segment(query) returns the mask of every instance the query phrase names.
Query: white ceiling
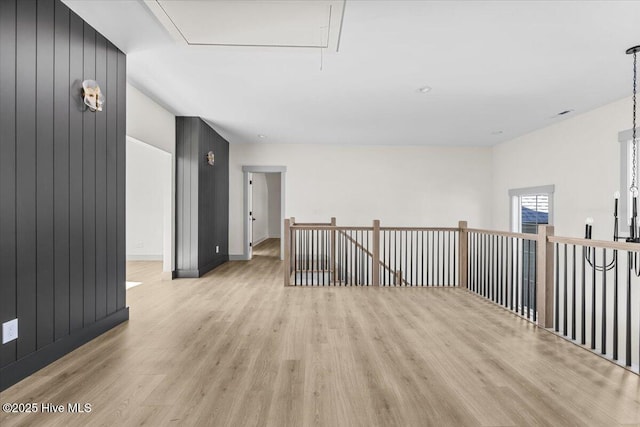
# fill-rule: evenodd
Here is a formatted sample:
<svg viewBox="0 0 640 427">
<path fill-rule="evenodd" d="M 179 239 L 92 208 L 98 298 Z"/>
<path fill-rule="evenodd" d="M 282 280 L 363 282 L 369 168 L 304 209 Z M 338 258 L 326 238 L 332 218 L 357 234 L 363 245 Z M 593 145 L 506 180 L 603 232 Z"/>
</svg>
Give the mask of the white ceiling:
<svg viewBox="0 0 640 427">
<path fill-rule="evenodd" d="M 640 1 L 422 1 L 346 0 L 338 53 L 330 49 L 221 46 L 195 46 L 177 42 L 141 0 L 63 0 L 72 9 L 128 54 L 128 81 L 179 115 L 202 116 L 231 142 L 415 145 L 492 145 L 631 95 L 632 58 L 624 53 L 627 48 L 640 43 Z M 245 12 L 249 6 L 264 7 L 265 0 L 238 1 Z M 427 85 L 433 89 L 424 95 L 417 89 Z M 190 2 L 175 1 L 173 6 L 188 7 Z M 564 110 L 575 110 L 561 118 L 555 115 Z"/>
<path fill-rule="evenodd" d="M 179 42 L 191 45 L 260 46 L 277 47 L 313 47 L 337 50 L 343 12 L 344 0 L 338 1 L 317 0 L 313 1 L 248 1 L 226 0 L 207 1 L 195 0 L 144 0 L 145 4 L 173 37 Z"/>
</svg>

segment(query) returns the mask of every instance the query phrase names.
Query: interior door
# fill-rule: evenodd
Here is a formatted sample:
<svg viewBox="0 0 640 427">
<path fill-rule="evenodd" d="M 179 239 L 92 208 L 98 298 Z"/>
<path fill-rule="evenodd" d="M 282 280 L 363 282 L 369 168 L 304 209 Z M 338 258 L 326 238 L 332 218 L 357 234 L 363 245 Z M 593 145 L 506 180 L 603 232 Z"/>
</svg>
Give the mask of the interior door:
<svg viewBox="0 0 640 427">
<path fill-rule="evenodd" d="M 253 224 L 254 220 L 253 213 L 253 174 L 248 172 L 248 208 L 246 220 L 248 221 L 248 228 L 249 232 L 247 236 L 249 240 L 248 245 L 248 255 L 249 259 L 252 259 L 253 247 Z"/>
</svg>

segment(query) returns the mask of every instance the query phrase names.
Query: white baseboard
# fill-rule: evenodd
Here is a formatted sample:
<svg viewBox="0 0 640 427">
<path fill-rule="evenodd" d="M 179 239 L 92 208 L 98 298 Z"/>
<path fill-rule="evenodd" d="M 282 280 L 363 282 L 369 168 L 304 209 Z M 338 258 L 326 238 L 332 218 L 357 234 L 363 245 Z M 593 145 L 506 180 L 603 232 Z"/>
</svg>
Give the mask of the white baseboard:
<svg viewBox="0 0 640 427">
<path fill-rule="evenodd" d="M 163 271 L 161 274 L 161 280 L 164 281 L 169 281 L 174 279 L 175 277 L 175 272 L 171 271 Z"/>
<path fill-rule="evenodd" d="M 163 256 L 161 255 L 127 255 L 126 257 L 127 261 L 163 261 Z"/>
<path fill-rule="evenodd" d="M 268 237 L 267 236 L 260 238 L 253 242 L 253 247 L 255 247 L 259 245 L 261 243 L 268 239 Z"/>
<path fill-rule="evenodd" d="M 229 255 L 229 260 L 232 261 L 248 261 L 249 259 L 246 255 L 242 254 L 237 254 L 239 255 Z"/>
</svg>

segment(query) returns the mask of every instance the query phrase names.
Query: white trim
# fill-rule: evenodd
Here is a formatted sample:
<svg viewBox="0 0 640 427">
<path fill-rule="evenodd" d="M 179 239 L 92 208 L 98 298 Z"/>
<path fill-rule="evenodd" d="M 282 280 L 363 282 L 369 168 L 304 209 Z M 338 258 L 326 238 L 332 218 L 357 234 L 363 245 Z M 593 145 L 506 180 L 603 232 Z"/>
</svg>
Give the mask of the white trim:
<svg viewBox="0 0 640 427">
<path fill-rule="evenodd" d="M 555 185 L 542 185 L 544 186 L 524 187 L 526 188 L 509 189 L 509 197 L 516 196 L 528 195 L 541 194 L 553 194 L 555 190 Z"/>
<path fill-rule="evenodd" d="M 242 166 L 242 172 L 263 173 L 282 173 L 288 171 L 286 166 L 257 166 L 252 165 L 246 166 Z"/>
<path fill-rule="evenodd" d="M 249 244 L 252 237 L 249 213 L 250 209 L 251 201 L 251 197 L 249 193 L 249 183 L 251 179 L 251 172 L 245 171 L 243 166 L 243 212 L 242 216 L 243 220 L 243 255 L 247 260 L 251 259 L 251 248 Z"/>
<path fill-rule="evenodd" d="M 307 48 L 322 49 L 327 52 L 338 52 L 342 35 L 342 31 L 346 4 L 346 0 L 325 0 L 326 6 L 328 6 L 328 17 L 326 35 L 326 40 L 322 37 L 321 45 L 304 46 L 296 44 L 291 46 L 285 45 L 268 45 L 260 44 L 254 45 L 226 43 L 193 43 L 193 45 L 214 46 L 256 46 L 264 48 L 298 48 L 303 49 Z M 142 0 L 143 3 L 162 26 L 176 42 L 188 46 L 192 45 L 167 13 L 158 0 Z"/>
<path fill-rule="evenodd" d="M 163 261 L 163 256 L 164 255 L 161 254 L 157 255 L 127 255 L 126 257 L 127 261 Z"/>
<path fill-rule="evenodd" d="M 183 45 L 188 45 L 186 40 L 175 25 L 171 19 L 164 10 L 157 0 L 144 0 L 143 2 L 159 22 L 163 28 L 165 28 L 172 38 L 177 42 Z"/>
<path fill-rule="evenodd" d="M 253 242 L 253 247 L 257 246 L 268 239 L 269 239 L 269 236 L 266 236 L 258 240 Z"/>
<path fill-rule="evenodd" d="M 249 260 L 247 256 L 243 254 L 239 254 L 241 255 L 229 255 L 229 261 L 247 261 Z"/>
<path fill-rule="evenodd" d="M 618 138 L 620 154 L 620 170 L 619 187 L 620 195 L 618 209 L 621 225 L 627 224 L 627 227 L 630 223 L 630 209 L 629 194 L 630 178 L 629 157 L 633 135 L 633 129 L 631 128 L 618 133 Z M 629 236 L 628 230 L 624 227 L 620 227 L 619 236 L 625 237 Z M 640 134 L 640 128 L 636 128 L 637 138 Z"/>
<path fill-rule="evenodd" d="M 627 142 L 632 140 L 633 135 L 632 128 L 629 128 L 629 129 L 622 131 L 618 133 L 618 142 Z M 636 137 L 638 138 L 640 135 L 640 128 L 636 128 Z"/>
<path fill-rule="evenodd" d="M 281 197 L 280 221 L 281 225 L 280 229 L 280 259 L 284 260 L 284 228 L 282 225 L 284 223 L 286 202 L 285 204 L 286 173 L 287 166 L 268 166 L 242 165 L 243 177 L 243 194 L 244 192 L 243 217 L 244 230 L 243 255 L 245 260 L 250 260 L 250 249 L 249 245 L 250 235 L 250 229 L 248 217 L 249 211 L 249 174 L 254 173 L 280 173 Z"/>
</svg>

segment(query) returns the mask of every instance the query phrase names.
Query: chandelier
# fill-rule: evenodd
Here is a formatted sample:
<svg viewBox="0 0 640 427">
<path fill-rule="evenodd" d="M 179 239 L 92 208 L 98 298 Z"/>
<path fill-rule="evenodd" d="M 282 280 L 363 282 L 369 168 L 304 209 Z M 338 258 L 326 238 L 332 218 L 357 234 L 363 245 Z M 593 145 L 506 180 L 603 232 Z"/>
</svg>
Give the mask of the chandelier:
<svg viewBox="0 0 640 427">
<path fill-rule="evenodd" d="M 636 97 L 637 93 L 637 55 L 640 50 L 640 44 L 626 50 L 626 54 L 633 55 L 633 61 L 632 124 L 632 164 L 631 183 L 629 190 L 632 202 L 632 210 L 629 228 L 629 237 L 624 240 L 627 242 L 636 243 L 640 243 L 640 230 L 638 227 L 638 217 L 637 202 L 639 191 L 638 192 L 637 164 L 637 146 L 638 144 L 636 118 L 637 101 Z M 585 258 L 589 265 L 598 271 L 609 270 L 615 267 L 617 262 L 616 250 L 612 259 L 608 264 L 604 259 L 602 265 L 597 265 L 595 261 L 595 249 L 592 257 L 590 252 L 592 248 L 588 248 L 585 254 Z M 619 241 L 620 237 L 618 233 L 619 224 L 618 211 L 618 204 L 620 193 L 616 191 L 614 195 L 614 213 L 613 236 L 613 241 Z M 585 239 L 591 239 L 593 223 L 593 218 L 587 218 L 585 229 Z M 639 264 L 636 252 L 633 263 L 637 274 L 640 275 Z"/>
</svg>

